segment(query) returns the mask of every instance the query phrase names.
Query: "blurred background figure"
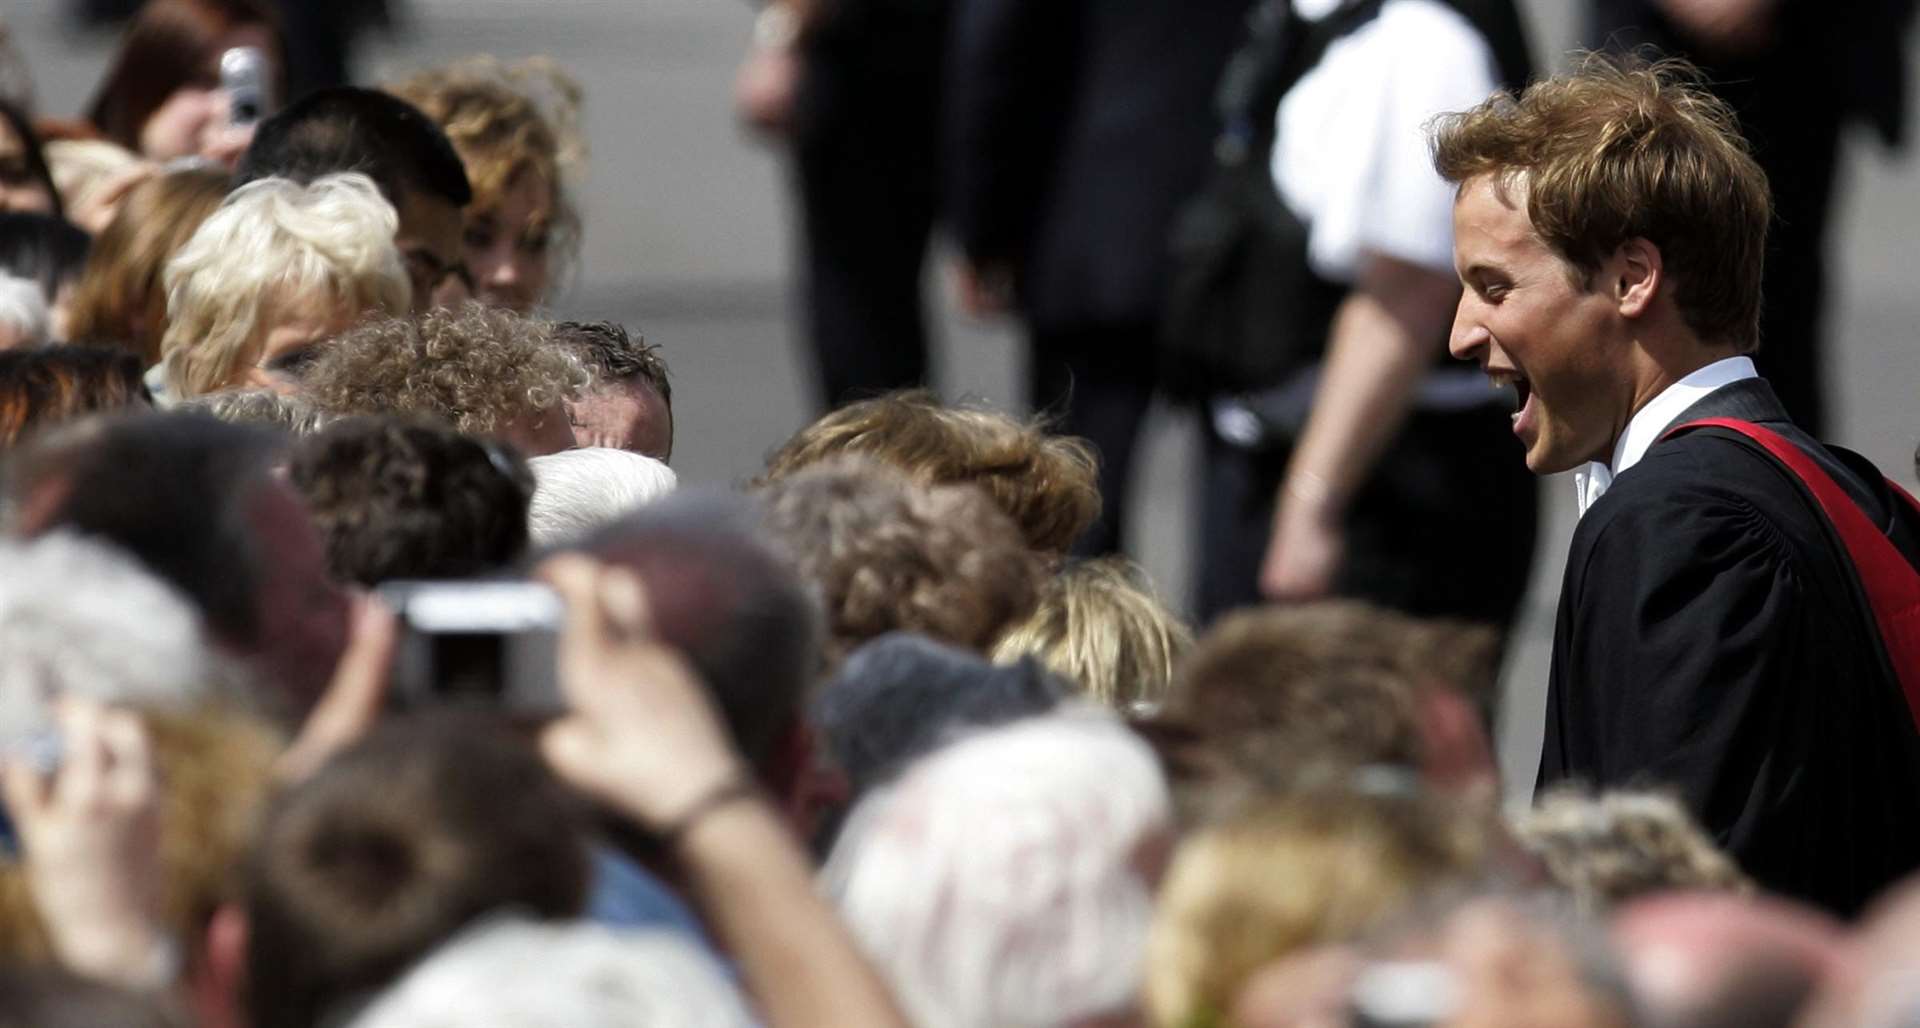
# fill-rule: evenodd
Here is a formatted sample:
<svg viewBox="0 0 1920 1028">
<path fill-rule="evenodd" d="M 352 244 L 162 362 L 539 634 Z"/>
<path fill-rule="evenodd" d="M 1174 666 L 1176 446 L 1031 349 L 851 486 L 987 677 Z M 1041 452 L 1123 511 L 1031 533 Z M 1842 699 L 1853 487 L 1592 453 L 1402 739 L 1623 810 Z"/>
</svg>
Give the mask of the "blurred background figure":
<svg viewBox="0 0 1920 1028">
<path fill-rule="evenodd" d="M 251 0 L 154 0 L 142 6 L 123 34 L 120 46 L 85 114 L 85 125 L 100 137 L 156 162 L 198 157 L 231 170 L 252 139 L 254 124 L 287 99 L 283 38 L 269 11 Z M 258 92 L 236 96 L 230 62 L 240 50 L 254 63 L 249 82 L 258 86 Z"/>
<path fill-rule="evenodd" d="M 1154 350 L 1169 269 L 1167 240 L 1177 205 L 1201 185 L 1212 143 L 1211 97 L 1254 0 L 1159 1 L 1121 5 L 1093 2 L 1026 3 L 1021 0 L 961 0 L 956 11 L 943 132 L 946 212 L 963 259 L 958 275 L 960 304 L 978 314 L 1018 313 L 1028 334 L 1027 396 L 1033 409 L 1056 417 L 1056 431 L 1090 441 L 1099 458 L 1100 517 L 1076 545 L 1076 552 L 1096 555 L 1119 550 L 1126 537 L 1126 507 L 1136 444 L 1154 391 Z"/>
<path fill-rule="evenodd" d="M 133 187 L 93 244 L 70 307 L 66 328 L 70 339 L 123 347 L 139 356 L 146 367 L 158 366 L 168 323 L 168 305 L 162 274 L 172 259 L 222 203 L 228 193 L 226 175 L 209 169 L 181 169 L 156 175 Z"/>
<path fill-rule="evenodd" d="M 42 213 L 0 212 L 0 273 L 35 282 L 49 310 L 49 338 L 55 341 L 68 341 L 73 297 L 85 265 L 92 239 L 86 231 L 56 215 Z"/>
<path fill-rule="evenodd" d="M 29 211 L 52 214 L 62 214 L 62 204 L 44 153 L 41 139 L 24 113 L 10 103 L 0 99 L 0 210 Z"/>
<path fill-rule="evenodd" d="M 929 380 L 929 329 L 921 282 L 939 200 L 938 173 L 944 59 L 950 0 L 859 0 L 834 4 L 811 0 L 774 0 L 763 7 L 734 85 L 736 112 L 749 128 L 789 146 L 800 225 L 802 332 L 813 358 L 818 401 L 825 409 L 890 390 L 922 386 Z"/>
<path fill-rule="evenodd" d="M 511 63 L 483 55 L 432 69 L 387 88 L 416 106 L 443 129 L 463 161 L 474 194 L 464 213 L 466 262 L 480 301 L 524 314 L 547 302 L 579 258 L 582 225 L 570 196 L 570 185 L 583 172 L 585 145 L 578 128 L 582 98 L 580 86 L 551 59 L 537 58 Z"/>
<path fill-rule="evenodd" d="M 1839 11 L 1815 5 L 1749 0 L 1588 0 L 1588 45 L 1620 50 L 1646 48 L 1660 55 L 1683 57 L 1701 67 L 1705 86 L 1732 106 L 1773 191 L 1775 217 L 1770 227 L 1762 288 L 1761 347 L 1754 359 L 1796 422 L 1821 439 L 1831 427 L 1828 359 L 1825 345 L 1827 298 L 1833 293 L 1826 254 L 1846 129 L 1856 123 L 1870 129 L 1885 147 L 1902 147 L 1909 129 L 1907 77 L 1909 33 L 1915 14 L 1915 0 L 1864 0 Z"/>
</svg>

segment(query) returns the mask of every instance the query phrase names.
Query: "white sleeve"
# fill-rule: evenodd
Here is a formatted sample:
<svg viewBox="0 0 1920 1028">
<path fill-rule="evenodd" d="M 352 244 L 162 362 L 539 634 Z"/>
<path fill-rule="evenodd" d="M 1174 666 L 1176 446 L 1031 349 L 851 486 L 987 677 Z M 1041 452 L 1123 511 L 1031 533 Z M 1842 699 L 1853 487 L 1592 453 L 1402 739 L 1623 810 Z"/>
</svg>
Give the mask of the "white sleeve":
<svg viewBox="0 0 1920 1028">
<path fill-rule="evenodd" d="M 1309 257 L 1317 273 L 1337 281 L 1351 281 L 1364 255 L 1386 255 L 1452 275 L 1452 188 L 1433 170 L 1425 127 L 1435 115 L 1476 106 L 1498 87 L 1492 48 L 1462 15 L 1436 0 L 1388 0 L 1375 20 L 1329 49 L 1304 95 L 1288 97 L 1322 109 L 1281 115 L 1281 149 L 1275 153 L 1276 178 L 1283 196 L 1309 224 Z"/>
</svg>

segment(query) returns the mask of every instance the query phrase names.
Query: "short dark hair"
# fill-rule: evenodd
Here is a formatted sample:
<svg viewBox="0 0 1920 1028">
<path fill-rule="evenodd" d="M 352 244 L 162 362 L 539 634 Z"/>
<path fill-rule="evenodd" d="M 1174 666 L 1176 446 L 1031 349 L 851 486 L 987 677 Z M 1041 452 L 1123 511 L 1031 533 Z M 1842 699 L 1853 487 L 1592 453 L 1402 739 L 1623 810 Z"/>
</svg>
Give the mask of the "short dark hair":
<svg viewBox="0 0 1920 1028">
<path fill-rule="evenodd" d="M 472 438 L 433 422 L 363 416 L 339 421 L 294 444 L 289 479 L 308 504 L 325 545 L 329 570 L 337 580 L 371 586 L 394 579 L 469 577 L 500 568 L 517 558 L 527 546 L 527 513 L 534 482 L 525 461 L 506 444 Z"/>
<path fill-rule="evenodd" d="M 266 554 L 258 553 L 246 515 L 247 504 L 270 480 L 270 467 L 280 450 L 279 436 L 197 415 L 148 414 L 85 420 L 39 438 L 12 457 L 5 473 L 5 523 L 10 534 L 32 536 L 63 528 L 102 539 L 128 552 L 196 603 L 213 635 L 233 645 L 251 645 L 260 631 L 256 592 Z"/>
<path fill-rule="evenodd" d="M 713 694 L 738 748 L 777 791 L 791 785 L 778 776 L 797 769 L 780 767 L 781 746 L 801 724 L 803 700 L 818 670 L 819 617 L 801 581 L 758 540 L 757 507 L 742 497 L 719 490 L 691 488 L 663 498 L 585 538 L 578 549 L 634 570 L 643 580 L 661 638 L 682 650 Z"/>
<path fill-rule="evenodd" d="M 443 714 L 388 723 L 329 763 L 316 776 L 283 795 L 266 816 L 244 886 L 249 928 L 247 1005 L 255 1028 L 311 1028 L 350 1016 L 353 1003 L 366 1000 L 438 945 L 488 913 L 510 908 L 537 918 L 577 917 L 585 903 L 591 865 L 577 809 L 532 750 L 489 721 Z"/>
<path fill-rule="evenodd" d="M 36 282 L 51 305 L 61 285 L 78 281 L 84 269 L 93 238 L 85 230 L 60 216 L 34 212 L 0 212 L 0 271 Z"/>
<path fill-rule="evenodd" d="M 30 120 L 21 109 L 0 98 L 0 120 L 4 120 L 10 129 L 21 141 L 27 173 L 45 187 L 51 199 L 55 215 L 64 215 L 64 209 L 62 197 L 55 183 L 45 157 L 41 138 Z"/>
<path fill-rule="evenodd" d="M 32 433 L 92 413 L 151 406 L 151 396 L 143 380 L 144 368 L 137 354 L 118 347 L 63 345 L 39 348 L 0 351 L 0 453 L 24 440 Z"/>
<path fill-rule="evenodd" d="M 977 655 L 907 631 L 886 634 L 855 650 L 823 688 L 814 709 L 815 720 L 838 767 L 846 773 L 857 795 L 888 780 L 910 763 L 950 739 L 956 730 L 968 727 L 989 727 L 1045 713 L 1058 705 L 1071 689 L 1030 657 L 1009 665 L 996 665 Z"/>
<path fill-rule="evenodd" d="M 262 178 L 283 176 L 305 184 L 331 172 L 358 171 L 371 177 L 389 201 L 399 206 L 407 192 L 425 192 L 464 208 L 473 198 L 463 164 L 443 131 L 414 106 L 385 92 L 354 87 L 338 87 L 313 92 L 261 123 L 234 173 L 234 187 Z"/>
<path fill-rule="evenodd" d="M 553 324 L 554 342 L 572 350 L 593 374 L 596 382 L 641 379 L 654 388 L 670 408 L 672 400 L 669 370 L 658 346 L 647 344 L 643 338 L 630 334 L 623 325 L 607 321 L 590 322 L 563 321 Z"/>
</svg>

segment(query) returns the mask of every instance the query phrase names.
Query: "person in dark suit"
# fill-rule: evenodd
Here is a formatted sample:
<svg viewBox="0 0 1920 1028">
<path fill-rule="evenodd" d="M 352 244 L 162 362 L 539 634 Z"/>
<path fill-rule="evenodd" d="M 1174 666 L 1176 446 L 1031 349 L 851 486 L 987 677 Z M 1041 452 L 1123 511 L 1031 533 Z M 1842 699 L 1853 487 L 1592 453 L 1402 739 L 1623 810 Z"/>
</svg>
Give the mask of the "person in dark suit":
<svg viewBox="0 0 1920 1028">
<path fill-rule="evenodd" d="M 756 23 L 753 46 L 736 79 L 736 106 L 744 122 L 764 134 L 790 141 L 802 239 L 804 328 L 815 362 L 820 400 L 826 409 L 895 390 L 928 384 L 929 338 L 921 281 L 938 205 L 938 140 L 948 0 L 769 0 Z"/>
<path fill-rule="evenodd" d="M 1748 356 L 1757 342 L 1768 190 L 1725 104 L 1667 71 L 1596 55 L 1573 74 L 1449 117 L 1435 130 L 1435 165 L 1456 186 L 1455 264 L 1465 287 L 1450 348 L 1519 392 L 1513 427 L 1536 474 L 1576 470 L 1582 516 L 1573 540 L 1555 631 L 1541 785 L 1577 778 L 1599 788 L 1634 784 L 1670 788 L 1760 884 L 1850 915 L 1892 880 L 1920 866 L 1920 735 L 1898 680 L 1899 651 L 1881 638 L 1855 567 L 1827 519 L 1783 463 L 1720 428 L 1670 436 L 1670 428 L 1706 417 L 1734 417 L 1772 429 L 1834 479 L 1911 566 L 1920 555 L 1920 519 L 1862 458 L 1823 446 L 1793 423 Z"/>
<path fill-rule="evenodd" d="M 1154 390 L 1154 347 L 1168 275 L 1168 233 L 1177 207 L 1204 179 L 1216 126 L 1210 101 L 1227 59 L 1241 37 L 1251 0 L 1145 0 L 1121 4 L 1079 0 L 957 0 L 948 83 L 946 217 L 962 253 L 961 304 L 979 313 L 1016 309 L 1030 331 L 1030 395 L 1034 409 L 1057 414 L 1059 432 L 1087 437 L 1101 453 L 1102 517 L 1075 548 L 1084 554 L 1117 550 L 1124 536 L 1124 504 L 1135 445 Z"/>
<path fill-rule="evenodd" d="M 1906 29 L 1913 23 L 1915 0 L 1861 0 L 1838 7 L 1794 0 L 1589 0 L 1589 32 L 1594 43 L 1621 52 L 1643 48 L 1690 60 L 1704 69 L 1707 88 L 1732 106 L 1771 185 L 1776 214 L 1768 253 L 1758 366 L 1775 384 L 1789 414 L 1816 434 L 1828 426 L 1821 324 L 1827 291 L 1825 251 L 1844 127 L 1853 123 L 1866 123 L 1890 148 L 1901 144 L 1904 126 Z"/>
</svg>

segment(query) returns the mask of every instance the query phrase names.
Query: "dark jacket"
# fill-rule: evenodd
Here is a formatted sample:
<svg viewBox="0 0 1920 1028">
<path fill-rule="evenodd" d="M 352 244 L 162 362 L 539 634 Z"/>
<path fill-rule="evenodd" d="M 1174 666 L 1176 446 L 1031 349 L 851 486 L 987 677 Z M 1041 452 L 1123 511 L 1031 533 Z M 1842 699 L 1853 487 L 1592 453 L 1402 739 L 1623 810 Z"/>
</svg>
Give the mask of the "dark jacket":
<svg viewBox="0 0 1920 1028">
<path fill-rule="evenodd" d="M 1174 211 L 1203 181 L 1217 125 L 1211 101 L 1226 60 L 1242 37 L 1251 0 L 957 0 L 948 87 L 947 220 L 962 249 L 977 262 L 1010 262 L 1018 268 L 1021 305 L 1032 326 L 1044 330 L 1092 324 L 1157 323 L 1167 276 L 1167 238 Z"/>
<path fill-rule="evenodd" d="M 1845 550 L 1791 474 L 1757 448 L 1717 431 L 1698 431 L 1658 443 L 1587 511 L 1574 535 L 1557 618 L 1540 782 L 1544 786 L 1572 778 L 1599 788 L 1647 786 L 1674 789 L 1711 834 L 1762 886 L 1849 915 L 1891 882 L 1920 866 L 1920 739 Z M 1822 465 L 1911 561 L 1920 556 L 1920 526 L 1868 462 L 1845 451 L 1823 447 L 1789 422 L 1768 384 L 1750 379 L 1715 390 L 1675 422 L 1722 415 L 1757 422 L 1784 435 Z"/>
</svg>

